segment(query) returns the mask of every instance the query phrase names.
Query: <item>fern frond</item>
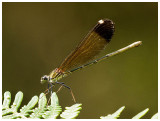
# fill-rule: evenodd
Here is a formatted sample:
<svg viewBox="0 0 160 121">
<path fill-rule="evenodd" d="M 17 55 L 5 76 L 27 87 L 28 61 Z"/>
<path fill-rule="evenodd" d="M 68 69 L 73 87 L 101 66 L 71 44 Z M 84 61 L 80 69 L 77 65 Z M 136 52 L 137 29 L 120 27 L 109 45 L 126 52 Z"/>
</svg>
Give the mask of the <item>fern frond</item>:
<svg viewBox="0 0 160 121">
<path fill-rule="evenodd" d="M 38 119 L 48 119 L 50 118 L 55 119 L 60 115 L 60 117 L 64 119 L 72 119 L 76 118 L 79 114 L 81 109 L 82 109 L 82 104 L 75 104 L 70 107 L 66 107 L 63 113 L 62 111 L 62 109 L 60 105 L 59 106 L 59 101 L 57 96 L 55 92 L 52 94 L 51 99 L 51 104 L 49 105 L 47 105 L 47 99 L 44 93 L 41 93 L 38 99 L 38 96 L 34 96 L 29 102 L 27 105 L 25 105 L 18 111 L 19 108 L 23 99 L 23 94 L 20 90 L 16 95 L 13 103 L 10 107 L 11 99 L 11 93 L 8 91 L 7 90 L 4 94 L 3 102 L 2 107 L 2 118 L 5 119 Z M 117 119 L 120 115 L 123 110 L 124 110 L 125 106 L 123 106 L 114 113 L 106 116 L 102 116 L 99 118 L 104 119 Z M 139 119 L 146 114 L 149 110 L 148 108 L 139 113 L 131 119 Z M 158 112 L 151 117 L 151 119 L 158 119 Z M 34 107 L 37 105 L 38 102 L 38 107 Z M 61 116 L 60 114 L 62 112 Z"/>
<path fill-rule="evenodd" d="M 158 119 L 158 113 L 154 114 L 151 118 L 152 119 Z"/>
<path fill-rule="evenodd" d="M 115 112 L 115 113 L 107 115 L 108 116 L 102 116 L 99 118 L 104 119 L 117 119 L 120 115 L 123 110 L 124 110 L 125 106 L 122 107 Z M 149 110 L 148 108 L 139 113 L 135 116 L 131 119 L 139 119 L 146 114 Z M 158 113 L 154 114 L 156 115 L 153 115 L 151 119 L 158 119 Z"/>
<path fill-rule="evenodd" d="M 99 118 L 104 119 L 117 119 L 123 110 L 124 110 L 125 106 L 122 107 L 116 111 L 116 112 L 112 114 L 108 114 L 107 116 L 102 116 Z"/>
<path fill-rule="evenodd" d="M 23 93 L 22 92 L 18 92 L 15 97 L 15 99 L 12 105 L 11 104 L 11 108 L 10 109 L 8 104 L 11 102 L 8 100 L 11 100 L 11 97 L 10 92 L 6 92 L 4 96 L 4 100 L 3 104 L 2 108 L 3 107 L 2 115 L 4 119 L 13 118 L 11 119 L 21 118 L 19 117 L 25 118 L 25 116 L 20 114 L 20 113 L 17 112 L 18 108 L 19 108 L 23 98 Z"/>
<path fill-rule="evenodd" d="M 56 116 L 60 116 L 59 115 L 62 110 L 61 106 L 59 105 L 59 101 L 57 96 L 55 92 L 54 92 L 51 97 L 51 105 L 47 107 L 49 109 L 41 116 L 46 119 L 51 118 L 55 119 L 58 117 Z"/>
<path fill-rule="evenodd" d="M 39 107 L 34 109 L 32 114 L 29 116 L 34 119 L 37 118 L 42 118 L 42 115 L 45 111 L 45 109 L 47 105 L 47 99 L 44 93 L 41 93 L 39 97 L 38 106 Z"/>
<path fill-rule="evenodd" d="M 73 106 L 64 108 L 67 109 L 63 112 L 62 113 L 60 116 L 61 118 L 66 119 L 73 119 L 77 117 L 80 112 L 81 108 L 82 110 L 81 105 L 83 104 L 74 104 Z"/>
<path fill-rule="evenodd" d="M 27 105 L 25 105 L 21 108 L 19 112 L 18 111 L 19 108 L 23 99 L 23 93 L 19 91 L 16 95 L 13 103 L 10 108 L 11 98 L 11 93 L 8 91 L 4 93 L 4 96 L 2 108 L 2 118 L 5 119 L 19 119 L 17 118 L 23 119 L 27 118 L 36 119 L 36 118 L 45 119 L 51 118 L 56 119 L 60 114 L 61 111 L 62 113 L 62 109 L 60 105 L 59 106 L 59 101 L 57 96 L 55 92 L 52 94 L 51 99 L 51 104 L 49 105 L 47 105 L 47 99 L 44 93 L 41 93 L 38 101 L 38 96 L 34 96 Z M 77 108 L 80 108 L 76 110 L 75 111 L 78 114 L 75 116 L 75 113 L 74 114 L 74 116 L 71 117 L 76 117 L 76 116 L 80 113 L 77 111 L 81 108 L 76 105 L 74 105 L 70 107 L 72 107 L 72 112 L 74 112 L 73 108 L 74 109 Z M 38 103 L 38 107 L 35 107 L 37 103 Z"/>
<path fill-rule="evenodd" d="M 8 91 L 7 90 L 4 94 L 4 99 L 2 107 L 2 110 L 8 109 L 11 101 L 11 93 Z"/>
<path fill-rule="evenodd" d="M 132 119 L 139 119 L 145 115 L 149 110 L 148 108 L 144 110 L 133 117 Z"/>
<path fill-rule="evenodd" d="M 20 110 L 21 114 L 23 114 L 27 117 L 30 116 L 28 115 L 34 111 L 30 109 L 33 109 L 34 108 L 38 101 L 38 96 L 36 96 L 32 97 L 32 98 L 28 104 L 23 106 Z"/>
</svg>

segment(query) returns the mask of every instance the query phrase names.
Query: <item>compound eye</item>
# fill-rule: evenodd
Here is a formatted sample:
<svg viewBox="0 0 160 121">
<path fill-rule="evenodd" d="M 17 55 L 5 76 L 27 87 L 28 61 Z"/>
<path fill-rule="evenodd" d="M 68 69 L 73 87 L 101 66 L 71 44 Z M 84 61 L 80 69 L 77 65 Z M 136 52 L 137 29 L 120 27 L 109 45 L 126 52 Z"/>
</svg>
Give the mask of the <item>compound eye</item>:
<svg viewBox="0 0 160 121">
<path fill-rule="evenodd" d="M 41 77 L 44 79 L 42 80 L 48 80 L 48 76 Z"/>
<path fill-rule="evenodd" d="M 49 76 L 46 75 L 41 78 L 41 83 L 44 83 L 49 80 Z"/>
</svg>

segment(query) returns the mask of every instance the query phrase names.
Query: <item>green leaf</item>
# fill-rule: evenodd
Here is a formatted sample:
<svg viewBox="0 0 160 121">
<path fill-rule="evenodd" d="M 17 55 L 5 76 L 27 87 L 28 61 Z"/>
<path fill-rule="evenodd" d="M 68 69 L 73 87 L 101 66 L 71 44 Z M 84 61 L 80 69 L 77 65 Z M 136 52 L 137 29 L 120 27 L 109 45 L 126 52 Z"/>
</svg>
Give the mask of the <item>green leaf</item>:
<svg viewBox="0 0 160 121">
<path fill-rule="evenodd" d="M 47 103 L 47 99 L 44 93 L 41 93 L 39 97 L 38 108 L 35 108 L 33 111 L 32 115 L 29 117 L 34 118 L 43 118 L 42 115 L 44 113 Z"/>
<path fill-rule="evenodd" d="M 51 104 L 49 105 L 47 105 L 47 99 L 45 94 L 43 93 L 41 93 L 38 101 L 38 96 L 34 96 L 27 105 L 24 105 L 20 110 L 20 112 L 18 112 L 18 108 L 20 107 L 23 97 L 23 93 L 22 92 L 18 92 L 15 97 L 14 101 L 10 109 L 11 95 L 11 93 L 7 91 L 7 92 L 4 93 L 4 98 L 2 108 L 3 106 L 2 114 L 2 118 L 5 119 L 24 119 L 28 118 L 33 119 L 46 119 L 50 118 L 55 119 L 59 116 L 62 111 L 62 109 L 60 105 L 59 106 L 59 101 L 57 96 L 55 92 L 54 91 L 51 97 Z M 80 112 L 81 107 L 78 107 L 82 105 L 80 104 L 76 104 L 68 108 L 65 109 L 70 110 L 70 114 L 72 112 L 74 113 L 74 117 L 73 114 L 71 118 L 75 118 Z M 36 107 L 36 106 L 38 102 L 38 107 Z"/>
<path fill-rule="evenodd" d="M 108 114 L 107 116 L 102 116 L 99 118 L 104 119 L 117 119 L 123 110 L 124 110 L 125 106 L 122 107 L 116 111 L 116 112 L 112 114 Z"/>
<path fill-rule="evenodd" d="M 25 115 L 28 113 L 29 113 L 33 112 L 30 110 L 33 109 L 37 103 L 38 101 L 38 96 L 36 96 L 32 97 L 32 98 L 28 104 L 26 105 L 28 106 L 24 105 L 20 110 L 20 112 Z"/>
<path fill-rule="evenodd" d="M 23 98 L 23 93 L 20 91 L 16 94 L 15 99 L 10 109 L 9 106 L 10 102 L 11 98 L 10 100 L 11 97 L 10 92 L 6 91 L 8 92 L 5 92 L 4 99 L 5 102 L 2 104 L 5 104 L 1 107 L 6 107 L 8 108 L 4 108 L 2 109 L 6 109 L 2 111 L 2 114 L 3 118 L 7 118 L 8 117 L 12 118 L 12 119 L 16 117 L 20 117 L 20 115 L 21 114 L 17 113 L 18 108 L 19 108 Z M 6 98 L 8 98 L 8 102 L 7 99 Z"/>
<path fill-rule="evenodd" d="M 151 118 L 152 119 L 158 119 L 158 113 L 154 114 Z"/>
<path fill-rule="evenodd" d="M 132 119 L 139 119 L 145 115 L 149 110 L 149 108 L 148 108 L 144 110 L 133 117 Z"/>
<path fill-rule="evenodd" d="M 16 94 L 15 99 L 11 107 L 11 108 L 14 112 L 18 112 L 17 111 L 20 106 L 23 99 L 23 93 L 20 91 Z"/>
<path fill-rule="evenodd" d="M 82 109 L 81 105 L 82 107 L 82 104 L 74 104 L 73 106 L 64 108 L 67 109 L 63 112 L 62 113 L 60 116 L 61 118 L 68 119 L 73 119 L 77 117 L 79 115 L 80 111 L 78 111 Z"/>
<path fill-rule="evenodd" d="M 7 90 L 4 94 L 4 98 L 2 108 L 2 110 L 7 109 L 8 109 L 11 101 L 11 93 L 8 91 Z"/>
<path fill-rule="evenodd" d="M 59 105 L 59 101 L 57 96 L 55 92 L 54 92 L 51 97 L 51 104 L 52 105 L 48 106 L 48 111 L 45 112 L 42 117 L 46 119 L 51 118 L 56 119 L 59 115 L 62 110 L 61 106 Z"/>
<path fill-rule="evenodd" d="M 59 106 L 59 101 L 57 96 L 55 92 L 54 91 L 51 97 L 51 104 L 49 105 L 47 105 L 47 99 L 44 93 L 41 93 L 38 100 L 38 96 L 34 96 L 27 105 L 25 105 L 18 111 L 19 108 L 21 104 L 23 98 L 23 94 L 20 90 L 16 95 L 13 103 L 11 107 L 10 105 L 11 101 L 11 94 L 8 90 L 4 93 L 4 97 L 2 107 L 2 118 L 5 119 L 38 119 L 36 118 L 43 119 L 51 119 L 49 118 L 55 119 L 59 116 L 64 119 L 72 119 L 76 118 L 79 114 L 81 109 L 82 109 L 82 104 L 75 104 L 70 107 L 66 107 L 63 113 L 62 111 L 62 109 L 60 105 Z M 114 113 L 106 116 L 102 116 L 99 118 L 104 119 L 117 119 L 120 115 L 123 110 L 124 110 L 125 106 L 123 106 Z M 138 119 L 145 115 L 149 110 L 148 108 L 143 111 L 139 113 L 131 119 Z M 157 113 L 153 115 L 151 119 L 158 119 L 158 113 Z M 38 107 L 36 107 L 36 106 L 38 102 Z M 62 113 L 60 116 L 61 111 Z"/>
</svg>

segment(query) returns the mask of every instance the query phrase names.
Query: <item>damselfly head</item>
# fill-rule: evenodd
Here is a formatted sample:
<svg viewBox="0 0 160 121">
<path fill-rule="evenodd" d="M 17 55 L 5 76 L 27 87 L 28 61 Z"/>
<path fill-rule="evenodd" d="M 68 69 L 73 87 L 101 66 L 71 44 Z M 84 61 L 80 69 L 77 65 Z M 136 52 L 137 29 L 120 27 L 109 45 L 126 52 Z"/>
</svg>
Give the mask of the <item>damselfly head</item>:
<svg viewBox="0 0 160 121">
<path fill-rule="evenodd" d="M 40 81 L 42 84 L 49 81 L 50 79 L 51 78 L 47 75 L 43 75 L 45 76 L 41 77 L 41 81 Z"/>
</svg>

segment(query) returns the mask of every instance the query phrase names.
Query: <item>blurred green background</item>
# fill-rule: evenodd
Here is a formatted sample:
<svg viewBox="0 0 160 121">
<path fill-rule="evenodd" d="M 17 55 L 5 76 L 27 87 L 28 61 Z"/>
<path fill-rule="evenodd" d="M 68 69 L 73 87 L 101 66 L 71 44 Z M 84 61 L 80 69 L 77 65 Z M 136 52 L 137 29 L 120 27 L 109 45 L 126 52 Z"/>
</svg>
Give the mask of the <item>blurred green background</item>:
<svg viewBox="0 0 160 121">
<path fill-rule="evenodd" d="M 120 118 L 130 118 L 146 108 L 151 109 L 144 118 L 149 118 L 154 114 L 158 112 L 158 3 L 115 3 L 109 2 L 111 3 L 2 3 L 2 37 L 2 56 L 3 66 L 2 71 L 3 79 L 2 81 L 3 85 L 2 94 L 6 91 L 11 91 L 13 99 L 17 91 L 22 91 L 24 94 L 23 104 L 27 104 L 33 95 L 38 95 L 46 89 L 47 89 L 47 84 L 40 84 L 40 79 L 42 75 L 49 74 L 54 68 L 58 67 L 65 58 L 84 37 L 93 26 L 102 18 L 108 18 L 114 21 L 116 30 L 114 36 L 109 45 L 100 55 L 100 57 L 108 53 L 121 48 L 135 41 L 143 41 L 143 45 L 111 58 L 77 72 L 61 80 L 71 87 L 78 102 L 83 104 L 83 108 L 78 118 L 97 118 L 112 113 L 122 106 L 127 106 Z M 64 88 L 58 94 L 63 110 L 65 106 L 70 106 L 74 103 L 68 90 Z M 54 89 L 56 91 L 59 86 Z"/>
</svg>

